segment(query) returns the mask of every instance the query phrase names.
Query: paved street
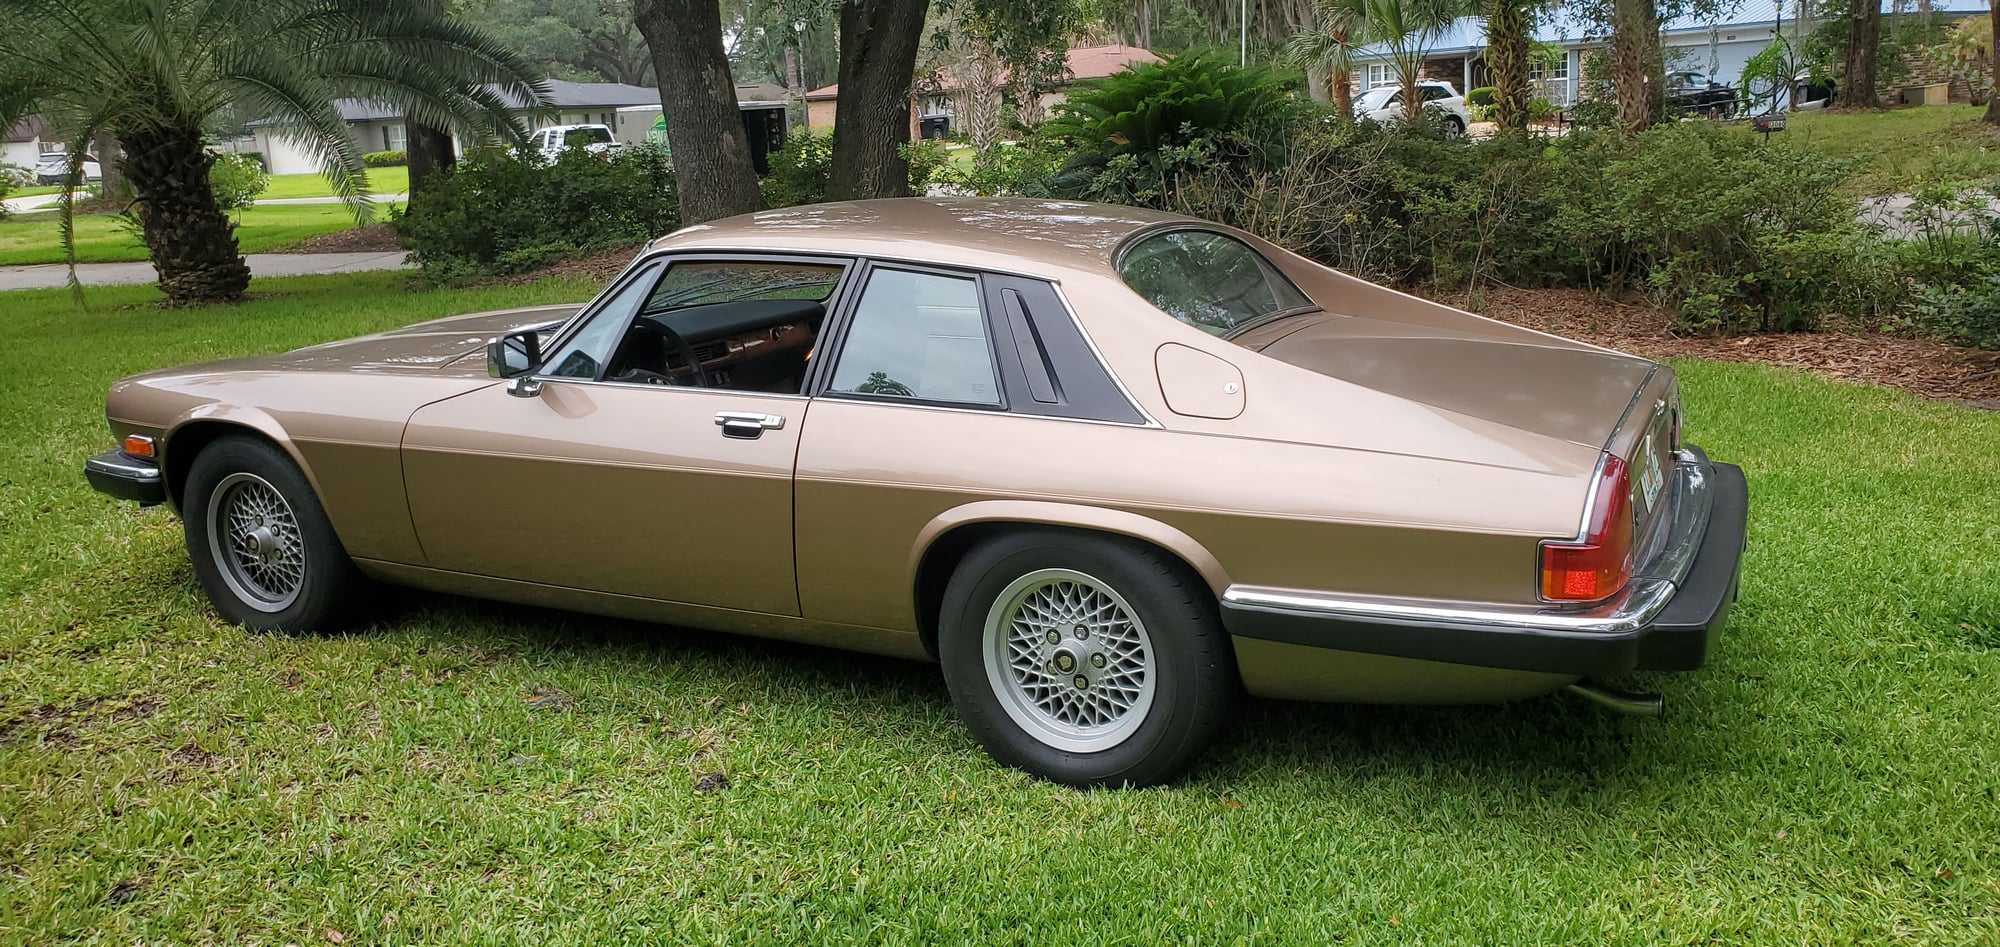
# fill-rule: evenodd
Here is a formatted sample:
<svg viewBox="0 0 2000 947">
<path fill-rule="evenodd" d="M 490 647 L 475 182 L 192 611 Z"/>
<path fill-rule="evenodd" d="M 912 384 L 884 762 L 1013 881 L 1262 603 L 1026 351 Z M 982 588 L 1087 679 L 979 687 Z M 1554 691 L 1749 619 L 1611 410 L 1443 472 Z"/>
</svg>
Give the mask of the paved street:
<svg viewBox="0 0 2000 947">
<path fill-rule="evenodd" d="M 254 276 L 267 277 L 389 270 L 411 268 L 404 251 L 346 253 L 248 254 L 247 259 Z M 152 283 L 158 277 L 149 262 L 131 263 L 91 263 L 77 265 L 78 281 L 87 286 Z M 67 268 L 60 264 L 0 267 L 0 291 L 41 288 L 57 288 L 67 285 Z"/>
</svg>

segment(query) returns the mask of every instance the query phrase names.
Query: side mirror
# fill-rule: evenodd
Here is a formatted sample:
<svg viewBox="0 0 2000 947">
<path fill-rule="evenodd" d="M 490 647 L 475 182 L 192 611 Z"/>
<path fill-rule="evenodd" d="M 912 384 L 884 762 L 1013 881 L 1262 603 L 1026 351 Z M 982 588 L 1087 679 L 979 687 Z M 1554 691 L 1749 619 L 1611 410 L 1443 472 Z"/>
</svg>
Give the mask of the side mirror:
<svg viewBox="0 0 2000 947">
<path fill-rule="evenodd" d="M 487 364 L 489 375 L 495 378 L 511 378 L 529 373 L 541 363 L 541 356 L 538 334 L 532 330 L 519 330 L 489 340 L 487 347 Z"/>
</svg>

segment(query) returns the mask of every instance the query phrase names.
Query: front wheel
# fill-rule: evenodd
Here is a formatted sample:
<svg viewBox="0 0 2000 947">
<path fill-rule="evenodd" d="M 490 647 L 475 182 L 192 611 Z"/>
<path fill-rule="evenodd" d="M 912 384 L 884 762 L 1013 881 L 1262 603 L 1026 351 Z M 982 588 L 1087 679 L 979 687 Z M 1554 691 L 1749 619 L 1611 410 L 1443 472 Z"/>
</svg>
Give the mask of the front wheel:
<svg viewBox="0 0 2000 947">
<path fill-rule="evenodd" d="M 1195 760 L 1220 730 L 1236 686 L 1232 653 L 1208 588 L 1181 563 L 1148 546 L 1122 539 L 1056 530 L 1034 530 L 1004 535 L 973 550 L 951 577 L 941 611 L 939 654 L 948 686 L 967 727 L 997 760 L 1046 779 L 1071 785 L 1148 785 L 1169 779 Z"/>
<path fill-rule="evenodd" d="M 262 440 L 233 436 L 215 440 L 198 454 L 189 471 L 182 512 L 185 538 L 198 580 L 219 614 L 228 621 L 259 631 L 332 630 L 349 614 L 363 580 L 337 538 L 315 494 L 299 468 L 277 447 Z"/>
</svg>

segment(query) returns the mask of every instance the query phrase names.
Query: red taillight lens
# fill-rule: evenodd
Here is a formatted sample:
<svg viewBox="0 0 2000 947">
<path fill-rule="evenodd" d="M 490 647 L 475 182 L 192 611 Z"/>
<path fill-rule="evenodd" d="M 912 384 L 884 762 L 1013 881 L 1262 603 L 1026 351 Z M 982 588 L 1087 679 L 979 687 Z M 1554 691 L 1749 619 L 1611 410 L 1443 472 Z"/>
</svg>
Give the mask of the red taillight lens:
<svg viewBox="0 0 2000 947">
<path fill-rule="evenodd" d="M 1630 489 L 1627 465 L 1620 457 L 1608 456 L 1596 484 L 1591 507 L 1591 521 L 1586 525 L 1584 538 L 1577 542 L 1544 541 L 1541 546 L 1541 595 L 1545 600 L 1572 602 L 1598 601 L 1617 593 L 1629 581 L 1632 567 L 1633 519 L 1629 498 Z"/>
</svg>

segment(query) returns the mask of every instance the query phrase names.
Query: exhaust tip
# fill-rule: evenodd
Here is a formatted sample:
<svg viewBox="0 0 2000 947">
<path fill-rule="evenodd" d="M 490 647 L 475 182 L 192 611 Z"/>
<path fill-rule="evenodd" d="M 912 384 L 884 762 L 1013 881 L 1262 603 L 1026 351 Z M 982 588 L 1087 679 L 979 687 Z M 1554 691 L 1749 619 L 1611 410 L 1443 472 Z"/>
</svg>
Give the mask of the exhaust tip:
<svg viewBox="0 0 2000 947">
<path fill-rule="evenodd" d="M 1566 686 L 1564 690 L 1588 701 L 1624 714 L 1647 717 L 1658 717 L 1663 714 L 1664 702 L 1662 695 L 1651 693 L 1639 693 L 1623 691 L 1590 681 L 1580 681 Z"/>
</svg>

